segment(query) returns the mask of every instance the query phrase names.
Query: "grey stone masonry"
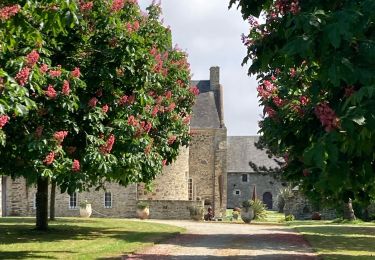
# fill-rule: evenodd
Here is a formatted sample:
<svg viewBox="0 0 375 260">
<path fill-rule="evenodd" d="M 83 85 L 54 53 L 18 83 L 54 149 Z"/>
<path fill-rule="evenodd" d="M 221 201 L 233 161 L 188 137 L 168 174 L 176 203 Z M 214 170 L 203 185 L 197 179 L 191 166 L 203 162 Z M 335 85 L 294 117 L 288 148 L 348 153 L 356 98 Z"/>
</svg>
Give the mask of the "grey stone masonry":
<svg viewBox="0 0 375 260">
<path fill-rule="evenodd" d="M 144 188 L 144 184 L 138 184 L 138 199 L 141 200 L 188 200 L 188 189 L 189 167 L 189 148 L 181 147 L 179 156 L 177 158 L 171 165 L 165 166 L 162 173 L 153 181 L 152 186 L 152 191 L 148 191 Z"/>
<path fill-rule="evenodd" d="M 56 192 L 55 213 L 56 217 L 75 217 L 79 216 L 79 205 L 83 202 L 87 202 L 92 204 L 93 213 L 92 216 L 97 217 L 136 217 L 136 185 L 129 185 L 127 188 L 115 183 L 105 183 L 105 190 L 95 191 L 87 191 L 80 193 L 76 192 L 76 200 L 75 207 L 71 207 L 70 201 L 71 195 L 64 193 L 61 193 L 57 187 Z M 34 216 L 36 212 L 35 201 L 36 188 L 33 186 L 27 186 L 24 178 L 18 178 L 14 180 L 7 178 L 8 194 L 6 203 L 7 207 L 6 212 L 6 216 Z M 111 193 L 111 207 L 105 207 L 104 200 L 105 192 Z"/>
<path fill-rule="evenodd" d="M 150 214 L 150 218 L 155 219 L 177 219 L 175 220 L 184 219 L 190 219 L 190 212 L 189 208 L 192 206 L 199 206 L 203 207 L 203 201 L 188 201 L 164 200 L 143 200 L 139 201 L 149 204 Z"/>
<path fill-rule="evenodd" d="M 228 208 L 241 207 L 243 201 L 251 199 L 254 186 L 256 187 L 256 192 L 258 199 L 263 200 L 263 195 L 268 192 L 272 195 L 272 209 L 276 209 L 277 200 L 276 199 L 280 189 L 282 188 L 282 182 L 278 179 L 274 178 L 272 174 L 252 173 L 246 172 L 244 173 L 228 173 L 228 199 L 227 206 Z M 243 175 L 246 175 L 246 181 L 243 181 Z"/>
<path fill-rule="evenodd" d="M 314 211 L 312 206 L 308 199 L 298 190 L 296 189 L 297 190 L 293 190 L 293 195 L 286 199 L 284 208 L 284 212 L 285 216 L 289 215 L 293 215 L 294 216 L 296 220 L 310 220 Z M 331 220 L 337 217 L 336 212 L 335 210 L 331 209 L 323 208 L 323 209 L 319 211 L 323 220 Z"/>
<path fill-rule="evenodd" d="M 191 129 L 192 140 L 190 146 L 190 177 L 193 181 L 195 193 L 195 198 L 199 197 L 204 201 L 206 205 L 210 205 L 213 209 L 215 215 L 218 216 L 223 213 L 226 208 L 227 185 L 226 162 L 226 128 L 212 129 L 197 129 Z"/>
</svg>

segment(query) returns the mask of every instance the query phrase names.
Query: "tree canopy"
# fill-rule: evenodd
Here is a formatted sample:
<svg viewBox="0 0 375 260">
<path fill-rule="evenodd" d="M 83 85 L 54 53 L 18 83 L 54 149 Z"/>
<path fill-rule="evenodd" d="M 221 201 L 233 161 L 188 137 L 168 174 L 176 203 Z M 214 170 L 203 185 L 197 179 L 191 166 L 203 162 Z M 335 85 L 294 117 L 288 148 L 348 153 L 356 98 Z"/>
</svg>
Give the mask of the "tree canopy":
<svg viewBox="0 0 375 260">
<path fill-rule="evenodd" d="M 41 178 L 55 180 L 63 191 L 73 192 L 93 186 L 98 187 L 105 181 L 114 181 L 124 185 L 137 182 L 150 183 L 162 169 L 163 165 L 171 163 L 176 157 L 181 146 L 188 144 L 189 138 L 188 132 L 191 109 L 195 99 L 196 88 L 190 88 L 190 71 L 186 53 L 172 47 L 170 28 L 165 28 L 159 18 L 161 12 L 160 5 L 152 4 L 145 13 L 140 10 L 136 0 L 71 1 L 59 0 L 50 1 L 29 0 L 25 1 L 3 1 L 0 5 L 0 108 L 1 172 L 14 177 L 22 176 L 32 183 Z"/>
<path fill-rule="evenodd" d="M 296 184 L 312 199 L 334 205 L 343 200 L 347 202 L 349 198 L 366 205 L 375 198 L 375 79 L 373 72 L 375 68 L 375 16 L 374 12 L 375 2 L 371 0 L 358 1 L 346 0 L 342 1 L 254 0 L 230 0 L 230 6 L 238 4 L 244 17 L 250 23 L 250 31 L 241 38 L 248 51 L 243 63 L 251 62 L 248 73 L 257 75 L 259 81 L 258 92 L 260 103 L 264 108 L 264 117 L 260 124 L 260 131 L 264 143 L 273 153 L 284 156 L 287 163 L 284 169 L 284 177 Z"/>
</svg>

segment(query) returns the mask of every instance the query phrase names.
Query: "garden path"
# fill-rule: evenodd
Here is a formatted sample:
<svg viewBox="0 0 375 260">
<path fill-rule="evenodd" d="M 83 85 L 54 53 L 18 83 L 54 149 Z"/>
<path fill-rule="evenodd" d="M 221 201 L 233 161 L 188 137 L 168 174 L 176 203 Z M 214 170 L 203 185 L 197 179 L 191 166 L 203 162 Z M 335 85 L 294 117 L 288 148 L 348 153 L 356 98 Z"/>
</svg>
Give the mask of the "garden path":
<svg viewBox="0 0 375 260">
<path fill-rule="evenodd" d="M 154 260 L 163 259 L 170 260 L 174 259 L 181 260 L 216 259 L 234 259 L 238 260 L 247 259 L 286 259 L 290 260 L 297 259 L 318 259 L 309 244 L 304 240 L 303 236 L 289 227 L 280 225 L 237 224 L 214 222 L 172 221 L 174 220 L 147 220 L 186 228 L 187 232 L 149 248 L 142 252 L 136 254 L 124 256 L 123 259 L 140 260 Z"/>
</svg>

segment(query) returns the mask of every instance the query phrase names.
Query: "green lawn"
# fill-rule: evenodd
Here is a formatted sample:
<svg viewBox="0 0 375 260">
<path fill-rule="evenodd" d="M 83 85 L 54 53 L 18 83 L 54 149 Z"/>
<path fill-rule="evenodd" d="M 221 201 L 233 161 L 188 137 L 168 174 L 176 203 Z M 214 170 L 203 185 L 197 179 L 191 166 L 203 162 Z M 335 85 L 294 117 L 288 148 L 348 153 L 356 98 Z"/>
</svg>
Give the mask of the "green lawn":
<svg viewBox="0 0 375 260">
<path fill-rule="evenodd" d="M 375 259 L 375 223 L 334 223 L 331 221 L 293 221 L 288 224 L 296 229 L 305 236 L 311 245 L 322 258 L 331 260 L 336 259 L 340 260 L 351 259 L 356 259 L 360 260 L 365 259 Z"/>
<path fill-rule="evenodd" d="M 118 258 L 123 254 L 130 253 L 153 244 L 183 231 L 182 228 L 166 225 L 147 222 L 133 221 L 118 219 L 91 219 L 69 218 L 60 218 L 56 221 L 50 223 L 50 232 L 40 232 L 33 230 L 34 224 L 34 218 L 0 218 L 0 259 L 97 259 Z"/>
</svg>

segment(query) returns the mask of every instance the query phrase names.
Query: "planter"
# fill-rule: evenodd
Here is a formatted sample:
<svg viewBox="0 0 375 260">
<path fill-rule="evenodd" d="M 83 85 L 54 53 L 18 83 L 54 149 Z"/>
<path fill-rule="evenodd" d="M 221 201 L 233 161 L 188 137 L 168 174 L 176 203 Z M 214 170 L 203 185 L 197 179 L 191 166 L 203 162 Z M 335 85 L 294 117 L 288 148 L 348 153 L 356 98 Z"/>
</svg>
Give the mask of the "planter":
<svg viewBox="0 0 375 260">
<path fill-rule="evenodd" d="M 81 207 L 80 208 L 80 217 L 87 218 L 89 218 L 90 217 L 92 213 L 92 209 L 91 204 L 85 204 L 85 206 Z"/>
<path fill-rule="evenodd" d="M 143 219 L 141 220 L 145 219 L 148 219 L 149 217 L 150 211 L 149 213 L 149 208 L 147 207 L 143 208 L 137 208 L 137 211 L 136 211 L 138 218 Z"/>
<path fill-rule="evenodd" d="M 246 207 L 242 208 L 241 212 L 241 216 L 242 220 L 246 223 L 250 223 L 251 221 L 254 217 L 254 212 L 253 208 L 249 207 L 244 208 Z"/>
<path fill-rule="evenodd" d="M 196 221 L 200 221 L 204 219 L 204 208 L 200 206 L 192 206 L 189 208 L 191 220 L 192 219 Z"/>
</svg>

